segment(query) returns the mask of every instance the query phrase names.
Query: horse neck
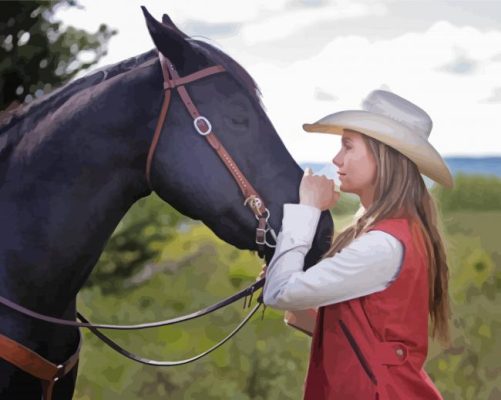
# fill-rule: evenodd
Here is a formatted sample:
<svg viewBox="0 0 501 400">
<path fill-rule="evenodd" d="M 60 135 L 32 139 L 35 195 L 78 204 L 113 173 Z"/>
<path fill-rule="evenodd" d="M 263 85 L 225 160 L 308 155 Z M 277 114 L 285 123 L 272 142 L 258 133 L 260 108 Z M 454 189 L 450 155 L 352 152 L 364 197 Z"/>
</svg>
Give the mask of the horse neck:
<svg viewBox="0 0 501 400">
<path fill-rule="evenodd" d="M 1 219 L 0 236 L 5 239 L 0 244 L 0 294 L 42 311 L 49 311 L 56 314 L 62 313 L 81 287 L 96 263 L 107 241 L 121 219 L 134 202 L 150 193 L 143 178 L 146 156 L 152 135 L 150 125 L 161 104 L 161 77 L 159 68 L 152 65 L 110 79 L 75 96 L 39 122 L 36 130 L 26 134 L 15 149 L 9 161 L 9 170 L 0 194 Z M 33 293 L 52 293 L 52 296 L 38 296 Z"/>
</svg>

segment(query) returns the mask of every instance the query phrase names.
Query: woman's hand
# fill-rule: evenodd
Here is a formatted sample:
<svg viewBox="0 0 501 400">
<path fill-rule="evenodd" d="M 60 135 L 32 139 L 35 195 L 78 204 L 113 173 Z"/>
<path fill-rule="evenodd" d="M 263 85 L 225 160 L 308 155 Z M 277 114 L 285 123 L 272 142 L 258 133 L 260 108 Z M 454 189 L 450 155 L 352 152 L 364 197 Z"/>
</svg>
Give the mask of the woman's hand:
<svg viewBox="0 0 501 400">
<path fill-rule="evenodd" d="M 317 309 L 311 308 L 312 309 L 289 311 L 285 311 L 284 317 L 284 321 L 286 324 L 295 328 L 310 336 L 312 336 L 315 327 L 317 314 Z"/>
<path fill-rule="evenodd" d="M 267 268 L 267 264 L 263 264 L 262 269 L 257 278 L 256 277 L 256 281 L 260 280 L 260 279 L 265 277 Z"/>
<path fill-rule="evenodd" d="M 334 181 L 323 176 L 319 176 L 313 175 L 310 168 L 306 168 L 304 175 L 300 184 L 299 192 L 300 204 L 308 205 L 319 208 L 322 211 L 327 210 L 335 206 L 341 194 L 335 191 L 335 185 Z"/>
</svg>

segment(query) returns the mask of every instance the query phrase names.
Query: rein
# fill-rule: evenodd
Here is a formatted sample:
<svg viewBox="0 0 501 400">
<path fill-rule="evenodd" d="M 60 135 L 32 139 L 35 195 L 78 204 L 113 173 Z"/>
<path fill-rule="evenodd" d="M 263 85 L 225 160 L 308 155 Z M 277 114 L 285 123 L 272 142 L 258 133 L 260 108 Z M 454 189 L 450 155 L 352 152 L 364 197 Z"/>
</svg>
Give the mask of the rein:
<svg viewBox="0 0 501 400">
<path fill-rule="evenodd" d="M 96 324 L 88 322 L 79 312 L 77 315 L 82 322 L 78 322 L 73 320 L 62 319 L 50 316 L 44 315 L 19 305 L 1 296 L 0 297 L 0 304 L 27 316 L 46 322 L 59 325 L 81 328 L 88 328 L 118 330 L 140 330 L 171 325 L 201 317 L 235 302 L 244 297 L 252 296 L 254 292 L 264 286 L 264 278 L 237 293 L 215 304 L 183 316 L 171 319 L 147 323 L 128 325 Z M 245 301 L 244 308 L 247 305 Z M 251 297 L 249 303 L 253 299 Z"/>
<path fill-rule="evenodd" d="M 262 318 L 266 307 L 263 302 L 262 294 L 257 298 L 257 303 L 235 329 L 231 333 L 218 343 L 204 352 L 196 356 L 184 360 L 176 361 L 161 361 L 148 359 L 134 354 L 126 350 L 97 329 L 124 330 L 139 330 L 170 325 L 197 318 L 224 307 L 235 302 L 244 297 L 244 307 L 250 307 L 254 293 L 265 285 L 265 277 L 250 285 L 250 286 L 231 296 L 213 305 L 189 314 L 179 317 L 167 320 L 141 324 L 127 325 L 94 324 L 88 321 L 81 313 L 77 313 L 78 319 L 83 322 L 79 322 L 47 316 L 21 306 L 1 296 L 0 297 L 0 304 L 33 318 L 50 323 L 81 328 L 87 328 L 111 348 L 126 357 L 143 364 L 155 366 L 176 366 L 186 364 L 195 361 L 212 352 L 233 337 L 250 319 L 257 311 L 262 303 L 264 308 Z M 275 254 L 268 267 L 268 271 L 283 256 L 289 252 L 303 246 L 302 244 L 288 249 L 281 253 Z M 2 352 L 2 348 L 0 346 L 0 356 L 5 356 Z M 0 334 L 0 338 L 7 338 Z M 247 296 L 251 296 L 248 301 Z"/>
</svg>

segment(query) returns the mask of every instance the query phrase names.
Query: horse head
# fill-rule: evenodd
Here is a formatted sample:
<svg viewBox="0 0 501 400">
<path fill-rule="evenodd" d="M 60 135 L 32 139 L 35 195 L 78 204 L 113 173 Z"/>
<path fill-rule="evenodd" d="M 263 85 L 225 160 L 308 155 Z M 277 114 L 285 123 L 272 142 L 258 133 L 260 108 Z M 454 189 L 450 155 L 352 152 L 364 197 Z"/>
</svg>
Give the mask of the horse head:
<svg viewBox="0 0 501 400">
<path fill-rule="evenodd" d="M 278 231 L 281 224 L 284 203 L 297 203 L 299 199 L 299 184 L 303 175 L 303 171 L 288 152 L 268 117 L 261 102 L 259 89 L 247 71 L 228 55 L 207 42 L 193 39 L 176 27 L 167 15 L 163 15 L 163 22 L 158 21 L 143 7 L 144 14 L 149 32 L 158 51 L 172 61 L 181 77 L 211 66 L 221 65 L 226 71 L 189 83 L 186 87 L 193 102 L 200 111 L 211 123 L 213 131 L 247 179 L 261 196 L 270 213 L 269 224 Z M 206 224 L 218 237 L 240 249 L 256 250 L 255 233 L 257 222 L 252 212 L 243 205 L 244 199 L 235 180 L 215 151 L 194 128 L 193 121 L 177 93 L 173 90 L 168 114 L 157 145 L 151 167 L 151 182 L 153 190 L 163 199 L 183 214 Z M 304 262 L 306 268 L 314 264 L 329 246 L 333 228 L 331 214 L 327 211 L 322 213 L 312 247 Z M 268 248 L 265 257 L 268 262 L 273 254 L 273 249 Z"/>
</svg>

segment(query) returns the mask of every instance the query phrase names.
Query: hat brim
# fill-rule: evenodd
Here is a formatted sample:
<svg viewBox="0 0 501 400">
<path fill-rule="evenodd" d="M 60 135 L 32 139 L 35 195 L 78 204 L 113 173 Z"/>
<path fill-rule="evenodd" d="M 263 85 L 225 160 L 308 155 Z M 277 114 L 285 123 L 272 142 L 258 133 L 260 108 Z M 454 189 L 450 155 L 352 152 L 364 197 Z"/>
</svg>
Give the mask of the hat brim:
<svg viewBox="0 0 501 400">
<path fill-rule="evenodd" d="M 342 135 L 345 129 L 357 131 L 382 142 L 400 152 L 416 164 L 421 173 L 448 188 L 453 188 L 453 177 L 445 162 L 436 149 L 424 138 L 410 130 L 407 126 L 383 115 L 361 110 L 348 110 L 331 114 L 312 124 L 303 124 L 303 129 L 308 132 Z"/>
</svg>

